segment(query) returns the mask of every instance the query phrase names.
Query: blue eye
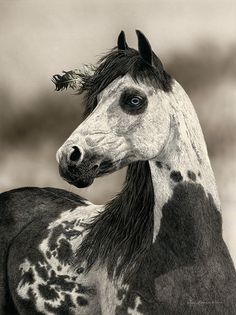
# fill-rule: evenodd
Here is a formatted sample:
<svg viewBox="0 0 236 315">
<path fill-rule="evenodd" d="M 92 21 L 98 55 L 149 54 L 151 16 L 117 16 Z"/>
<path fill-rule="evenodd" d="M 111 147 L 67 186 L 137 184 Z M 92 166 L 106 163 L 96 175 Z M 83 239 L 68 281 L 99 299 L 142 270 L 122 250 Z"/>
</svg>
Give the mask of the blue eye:
<svg viewBox="0 0 236 315">
<path fill-rule="evenodd" d="M 146 95 L 142 92 L 131 88 L 126 90 L 121 94 L 120 98 L 119 103 L 121 107 L 126 113 L 135 115 L 136 114 L 142 114 L 147 106 L 148 102 Z"/>
<path fill-rule="evenodd" d="M 139 96 L 134 96 L 136 97 L 132 97 L 129 101 L 130 105 L 137 106 L 139 106 L 142 100 L 143 99 Z"/>
</svg>

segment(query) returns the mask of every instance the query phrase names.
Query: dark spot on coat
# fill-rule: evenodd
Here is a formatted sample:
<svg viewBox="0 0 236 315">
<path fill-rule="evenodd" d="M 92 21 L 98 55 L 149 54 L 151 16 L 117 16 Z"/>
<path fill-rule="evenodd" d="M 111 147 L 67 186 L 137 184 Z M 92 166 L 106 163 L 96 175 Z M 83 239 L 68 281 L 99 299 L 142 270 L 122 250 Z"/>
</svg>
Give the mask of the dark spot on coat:
<svg viewBox="0 0 236 315">
<path fill-rule="evenodd" d="M 86 306 L 90 303 L 87 302 L 89 301 L 84 298 L 80 296 L 79 297 L 78 295 L 77 300 L 78 305 L 82 306 Z"/>
<path fill-rule="evenodd" d="M 56 272 L 53 270 L 51 270 L 51 277 L 56 277 Z"/>
<path fill-rule="evenodd" d="M 52 255 L 51 252 L 47 251 L 46 252 L 46 256 L 49 260 L 50 259 Z"/>
<path fill-rule="evenodd" d="M 74 221 L 65 221 L 63 222 L 65 226 L 65 229 L 73 229 L 75 225 L 76 221 L 77 220 L 72 220 Z"/>
<path fill-rule="evenodd" d="M 23 273 L 22 280 L 22 287 L 25 283 L 32 284 L 34 281 L 34 275 L 31 268 L 30 267 L 29 271 Z"/>
<path fill-rule="evenodd" d="M 67 239 L 70 240 L 74 238 L 79 236 L 79 235 L 82 233 L 76 230 L 71 230 L 67 231 L 65 230 L 64 234 Z"/>
<path fill-rule="evenodd" d="M 45 302 L 44 305 L 47 311 L 54 313 L 56 315 L 74 315 L 74 310 L 72 309 L 71 311 L 71 308 L 75 307 L 74 303 L 72 302 L 71 297 L 67 294 L 65 294 L 65 300 L 61 303 L 59 307 L 54 307 L 49 304 L 50 303 Z"/>
<path fill-rule="evenodd" d="M 119 300 L 123 300 L 122 299 L 126 293 L 126 290 L 122 289 L 119 289 L 117 293 L 117 297 Z"/>
<path fill-rule="evenodd" d="M 76 284 L 73 282 L 68 280 L 71 278 L 67 275 L 56 275 L 55 271 L 51 272 L 51 277 L 48 279 L 47 284 L 48 285 L 55 285 L 60 286 L 62 291 L 71 291 L 75 288 Z"/>
<path fill-rule="evenodd" d="M 78 267 L 80 268 L 77 268 L 76 272 L 79 274 L 83 273 L 84 272 L 84 268 L 82 267 Z"/>
<path fill-rule="evenodd" d="M 58 254 L 58 258 L 61 263 L 68 263 L 71 258 L 72 258 L 73 254 L 72 247 L 71 249 L 71 244 L 65 239 L 60 239 L 59 243 L 60 245 L 57 250 Z"/>
<path fill-rule="evenodd" d="M 60 225 L 56 226 L 53 230 L 52 234 L 49 240 L 49 249 L 52 251 L 56 249 L 58 245 L 57 244 L 58 237 L 62 234 L 63 234 L 64 230 L 63 226 L 62 225 L 61 223 Z"/>
<path fill-rule="evenodd" d="M 123 297 L 123 300 L 121 304 L 116 307 L 115 311 L 115 315 L 125 314 L 129 314 L 128 312 L 128 308 L 134 309 L 135 307 L 135 302 L 137 295 L 136 293 L 130 291 L 126 292 L 123 292 L 126 290 L 119 290 L 121 291 L 119 295 L 121 298 L 122 299 Z M 149 313 L 145 313 L 143 314 L 153 315 L 155 314 Z"/>
<path fill-rule="evenodd" d="M 199 170 L 198 175 L 200 179 L 201 177 L 201 172 Z"/>
<path fill-rule="evenodd" d="M 180 172 L 178 171 L 172 171 L 170 175 L 170 177 L 173 181 L 178 182 L 182 181 L 183 179 L 183 178 Z"/>
<path fill-rule="evenodd" d="M 156 161 L 156 166 L 161 169 L 163 166 L 161 162 L 160 161 Z"/>
<path fill-rule="evenodd" d="M 187 174 L 190 180 L 191 179 L 192 181 L 196 181 L 196 174 L 192 171 L 188 170 Z"/>
<path fill-rule="evenodd" d="M 167 164 L 165 164 L 159 161 L 156 161 L 155 163 L 158 168 L 160 169 L 164 168 L 168 170 L 171 170 L 171 167 Z"/>
<path fill-rule="evenodd" d="M 77 287 L 76 292 L 81 294 L 96 295 L 96 291 L 95 288 L 88 286 L 84 286 L 81 284 L 77 284 Z"/>
<path fill-rule="evenodd" d="M 137 311 L 141 313 L 141 315 L 143 311 L 143 307 L 142 304 L 139 304 L 137 308 Z"/>
<path fill-rule="evenodd" d="M 59 297 L 58 293 L 54 290 L 55 289 L 47 285 L 39 284 L 38 288 L 41 295 L 44 299 L 49 300 L 53 300 L 59 298 Z"/>
<path fill-rule="evenodd" d="M 38 262 L 35 267 L 36 270 L 40 278 L 42 278 L 45 282 L 48 278 L 48 273 L 46 267 L 38 265 L 40 264 Z"/>
</svg>

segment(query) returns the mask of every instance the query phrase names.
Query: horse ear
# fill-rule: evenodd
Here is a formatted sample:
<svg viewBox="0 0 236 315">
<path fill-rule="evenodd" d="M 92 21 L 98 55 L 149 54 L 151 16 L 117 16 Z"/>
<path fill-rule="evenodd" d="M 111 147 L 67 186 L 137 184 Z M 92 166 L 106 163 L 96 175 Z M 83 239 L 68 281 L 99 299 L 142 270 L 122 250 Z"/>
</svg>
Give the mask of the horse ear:
<svg viewBox="0 0 236 315">
<path fill-rule="evenodd" d="M 152 65 L 152 50 L 151 46 L 149 42 L 145 36 L 141 31 L 137 30 L 136 29 L 136 33 L 138 38 L 138 49 L 141 56 L 145 61 L 151 65 Z"/>
<path fill-rule="evenodd" d="M 118 38 L 117 45 L 119 50 L 125 50 L 129 48 L 127 44 L 124 31 L 122 30 L 119 35 Z"/>
</svg>

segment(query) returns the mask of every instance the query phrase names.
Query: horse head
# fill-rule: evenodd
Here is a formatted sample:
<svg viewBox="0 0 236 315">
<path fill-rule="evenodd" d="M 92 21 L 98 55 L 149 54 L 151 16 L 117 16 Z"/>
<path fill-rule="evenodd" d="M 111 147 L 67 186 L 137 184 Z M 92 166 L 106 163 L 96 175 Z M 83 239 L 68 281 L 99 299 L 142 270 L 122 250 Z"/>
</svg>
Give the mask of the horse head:
<svg viewBox="0 0 236 315">
<path fill-rule="evenodd" d="M 170 109 L 172 105 L 171 96 L 173 81 L 164 69 L 160 60 L 154 53 L 148 40 L 140 31 L 136 31 L 138 39 L 138 50 L 128 47 L 123 30 L 119 35 L 117 47 L 108 54 L 102 58 L 93 72 L 81 74 L 81 91 L 86 93 L 85 97 L 87 117 L 71 135 L 58 151 L 57 155 L 60 173 L 65 180 L 78 187 L 85 187 L 91 184 L 96 177 L 115 171 L 136 161 L 143 161 L 155 159 L 162 154 L 170 137 L 171 129 L 171 120 Z"/>
</svg>

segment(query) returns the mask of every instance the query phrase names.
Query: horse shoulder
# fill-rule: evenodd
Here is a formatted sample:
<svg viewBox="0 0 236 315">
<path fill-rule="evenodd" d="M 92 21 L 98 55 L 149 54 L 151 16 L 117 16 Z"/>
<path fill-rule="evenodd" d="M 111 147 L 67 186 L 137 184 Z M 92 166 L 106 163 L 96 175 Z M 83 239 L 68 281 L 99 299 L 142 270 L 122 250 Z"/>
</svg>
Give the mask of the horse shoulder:
<svg viewBox="0 0 236 315">
<path fill-rule="evenodd" d="M 75 307 L 87 306 L 87 301 L 83 295 L 84 290 L 87 294 L 95 295 L 92 287 L 85 288 L 77 279 L 83 277 L 82 267 L 72 271 L 70 260 L 79 241 L 82 239 L 86 221 L 89 220 L 96 210 L 96 206 L 77 196 L 63 190 L 51 188 L 25 188 L 5 193 L 1 197 L 1 208 L 2 228 L 4 227 L 6 242 L 5 260 L 1 267 L 4 268 L 4 284 L 7 289 L 6 279 L 8 280 L 9 288 L 8 295 L 11 295 L 20 313 L 27 314 L 48 313 L 56 311 L 62 312 L 64 308 L 66 312 L 71 308 Z"/>
</svg>

